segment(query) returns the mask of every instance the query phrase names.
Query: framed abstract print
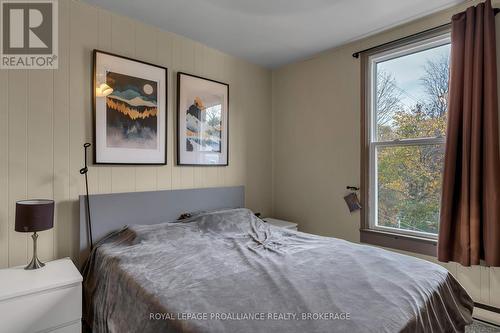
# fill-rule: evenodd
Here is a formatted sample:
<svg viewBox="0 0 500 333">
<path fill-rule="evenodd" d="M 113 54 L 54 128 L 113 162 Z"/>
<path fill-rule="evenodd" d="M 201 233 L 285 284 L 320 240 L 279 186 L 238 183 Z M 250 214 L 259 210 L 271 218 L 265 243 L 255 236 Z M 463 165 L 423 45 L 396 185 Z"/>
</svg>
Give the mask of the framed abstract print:
<svg viewBox="0 0 500 333">
<path fill-rule="evenodd" d="M 167 68 L 100 51 L 94 49 L 94 68 L 93 89 L 94 111 L 94 160 L 96 164 L 166 164 L 167 112 Z"/>
<path fill-rule="evenodd" d="M 178 72 L 177 78 L 177 164 L 195 166 L 228 166 L 228 147 L 229 85 L 224 83 L 184 73 Z"/>
</svg>

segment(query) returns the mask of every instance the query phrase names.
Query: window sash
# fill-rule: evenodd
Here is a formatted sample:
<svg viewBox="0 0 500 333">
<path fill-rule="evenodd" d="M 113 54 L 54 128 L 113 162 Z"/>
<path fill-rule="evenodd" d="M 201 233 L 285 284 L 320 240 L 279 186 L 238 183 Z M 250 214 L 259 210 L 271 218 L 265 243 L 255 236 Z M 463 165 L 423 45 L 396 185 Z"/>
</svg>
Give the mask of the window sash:
<svg viewBox="0 0 500 333">
<path fill-rule="evenodd" d="M 377 78 L 376 65 L 381 62 L 413 54 L 422 51 L 441 46 L 451 43 L 450 31 L 445 33 L 407 45 L 402 46 L 398 48 L 392 49 L 375 54 L 368 57 L 369 89 L 368 97 L 369 115 L 370 122 L 369 127 L 369 136 L 370 142 L 377 142 L 377 115 L 375 110 L 377 109 L 376 100 L 377 99 L 372 97 L 377 95 L 377 87 L 376 82 Z"/>
<path fill-rule="evenodd" d="M 399 234 L 415 236 L 433 239 L 437 239 L 437 234 L 429 233 L 420 231 L 401 229 L 377 225 L 378 211 L 378 188 L 377 183 L 378 177 L 377 152 L 377 148 L 382 147 L 391 147 L 414 146 L 414 147 L 432 145 L 438 145 L 445 146 L 445 139 L 442 137 L 436 137 L 434 138 L 430 138 L 395 140 L 391 141 L 373 142 L 370 145 L 369 171 L 370 173 L 369 177 L 370 181 L 369 188 L 369 204 L 370 208 L 368 216 L 369 221 L 368 225 L 369 229 Z"/>
<path fill-rule="evenodd" d="M 413 146 L 434 145 L 445 145 L 445 137 L 404 138 L 389 141 L 377 140 L 377 132 L 376 97 L 376 81 L 377 75 L 376 68 L 378 63 L 448 44 L 451 42 L 450 31 L 445 32 L 445 33 L 415 42 L 410 44 L 384 51 L 368 56 L 367 63 L 367 79 L 368 86 L 365 104 L 366 102 L 368 114 L 366 126 L 368 142 L 368 204 L 369 208 L 367 216 L 368 221 L 364 226 L 371 230 L 380 231 L 395 234 L 420 237 L 433 240 L 437 240 L 437 235 L 430 233 L 418 231 L 401 229 L 377 225 L 378 206 L 377 175 L 377 167 L 376 152 L 379 147 Z"/>
</svg>

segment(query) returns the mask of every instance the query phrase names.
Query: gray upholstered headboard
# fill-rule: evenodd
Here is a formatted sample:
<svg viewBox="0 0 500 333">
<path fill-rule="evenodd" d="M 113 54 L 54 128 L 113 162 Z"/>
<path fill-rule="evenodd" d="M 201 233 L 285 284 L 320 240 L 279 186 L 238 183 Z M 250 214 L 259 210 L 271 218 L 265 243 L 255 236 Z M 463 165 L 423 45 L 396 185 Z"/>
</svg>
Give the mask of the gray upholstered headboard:
<svg viewBox="0 0 500 333">
<path fill-rule="evenodd" d="M 228 187 L 193 189 L 170 190 L 158 191 L 91 195 L 90 200 L 93 240 L 94 244 L 112 231 L 118 230 L 127 225 L 140 224 L 154 224 L 164 222 L 175 221 L 182 213 L 222 208 L 239 208 L 245 206 L 244 186 Z M 80 241 L 79 248 L 80 252 L 79 261 L 81 266 L 88 255 L 90 242 L 89 240 L 88 223 L 85 196 L 81 195 L 80 200 Z"/>
</svg>

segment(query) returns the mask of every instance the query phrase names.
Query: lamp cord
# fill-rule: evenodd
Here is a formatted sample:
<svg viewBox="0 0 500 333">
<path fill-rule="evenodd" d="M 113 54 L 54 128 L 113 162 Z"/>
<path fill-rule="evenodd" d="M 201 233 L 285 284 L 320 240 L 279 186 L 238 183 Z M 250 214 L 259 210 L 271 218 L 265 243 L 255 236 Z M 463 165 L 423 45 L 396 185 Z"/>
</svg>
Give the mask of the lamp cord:
<svg viewBox="0 0 500 333">
<path fill-rule="evenodd" d="M 90 242 L 90 249 L 92 252 L 93 246 L 92 225 L 91 221 L 90 204 L 89 191 L 88 180 L 87 171 L 88 173 L 87 160 L 87 150 L 91 145 L 90 143 L 86 143 L 83 145 L 84 149 L 84 159 L 85 163 L 84 168 L 80 169 L 80 174 L 84 175 L 85 176 L 86 196 L 86 206 L 87 210 L 88 226 Z"/>
</svg>

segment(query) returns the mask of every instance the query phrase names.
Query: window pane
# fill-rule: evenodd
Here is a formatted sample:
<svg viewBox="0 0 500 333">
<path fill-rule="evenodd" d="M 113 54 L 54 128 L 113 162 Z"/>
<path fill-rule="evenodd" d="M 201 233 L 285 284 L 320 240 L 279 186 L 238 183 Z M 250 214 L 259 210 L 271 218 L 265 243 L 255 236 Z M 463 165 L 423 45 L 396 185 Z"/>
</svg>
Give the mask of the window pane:
<svg viewBox="0 0 500 333">
<path fill-rule="evenodd" d="M 378 197 L 377 225 L 382 226 L 437 234 L 438 229 L 443 161 L 444 157 L 444 145 L 423 145 L 415 146 L 377 147 L 377 183 Z"/>
<path fill-rule="evenodd" d="M 376 68 L 376 121 L 376 138 L 381 141 L 398 139 L 441 136 L 445 135 L 449 69 L 450 44 L 440 46 L 374 64 Z"/>
</svg>

